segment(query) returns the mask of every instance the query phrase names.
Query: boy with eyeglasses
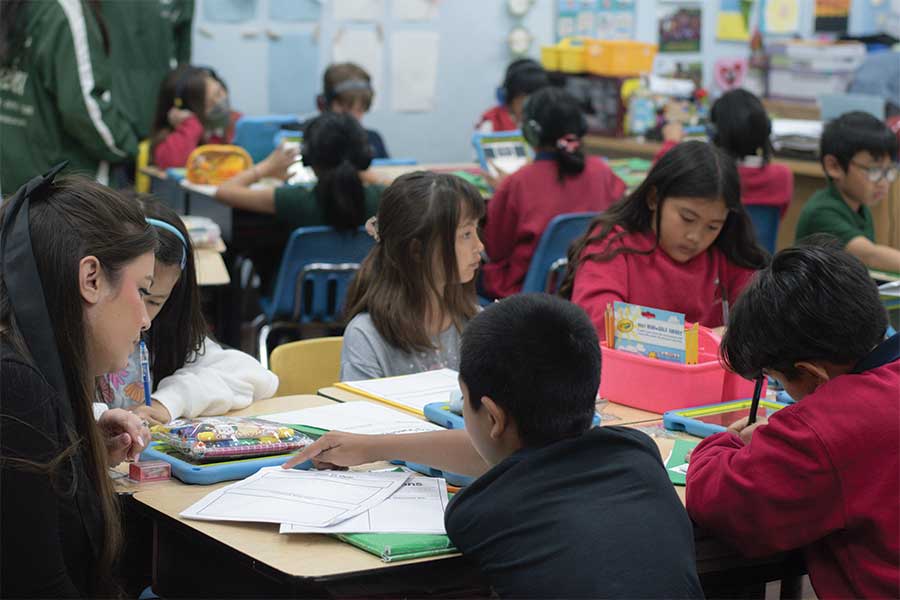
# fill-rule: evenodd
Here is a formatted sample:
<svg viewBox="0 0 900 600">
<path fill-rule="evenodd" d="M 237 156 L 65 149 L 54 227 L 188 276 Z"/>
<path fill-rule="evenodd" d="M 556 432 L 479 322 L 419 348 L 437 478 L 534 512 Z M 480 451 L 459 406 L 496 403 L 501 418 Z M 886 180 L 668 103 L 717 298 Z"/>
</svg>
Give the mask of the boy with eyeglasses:
<svg viewBox="0 0 900 600">
<path fill-rule="evenodd" d="M 798 221 L 796 233 L 797 242 L 816 233 L 830 234 L 838 239 L 846 251 L 858 258 L 869 268 L 900 273 L 900 249 L 875 243 L 873 217 L 870 208 L 887 198 L 891 184 L 897 179 L 898 140 L 891 130 L 877 118 L 862 112 L 849 112 L 828 123 L 823 132 L 820 144 L 820 159 L 830 184 L 812 196 L 803 208 Z"/>
</svg>

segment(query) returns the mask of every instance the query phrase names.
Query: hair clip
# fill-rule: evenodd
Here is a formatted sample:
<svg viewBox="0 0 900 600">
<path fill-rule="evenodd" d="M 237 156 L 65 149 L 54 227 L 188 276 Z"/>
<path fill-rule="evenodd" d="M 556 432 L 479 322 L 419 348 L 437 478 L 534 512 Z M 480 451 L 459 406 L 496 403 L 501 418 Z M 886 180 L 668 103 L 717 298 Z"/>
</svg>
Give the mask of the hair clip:
<svg viewBox="0 0 900 600">
<path fill-rule="evenodd" d="M 381 241 L 378 229 L 378 224 L 377 217 L 373 216 L 366 221 L 365 225 L 365 229 L 368 234 L 376 241 L 376 243 Z"/>
<path fill-rule="evenodd" d="M 557 148 L 568 153 L 574 153 L 580 147 L 581 143 L 580 139 L 576 136 L 572 134 L 567 134 L 557 140 L 556 144 Z"/>
</svg>

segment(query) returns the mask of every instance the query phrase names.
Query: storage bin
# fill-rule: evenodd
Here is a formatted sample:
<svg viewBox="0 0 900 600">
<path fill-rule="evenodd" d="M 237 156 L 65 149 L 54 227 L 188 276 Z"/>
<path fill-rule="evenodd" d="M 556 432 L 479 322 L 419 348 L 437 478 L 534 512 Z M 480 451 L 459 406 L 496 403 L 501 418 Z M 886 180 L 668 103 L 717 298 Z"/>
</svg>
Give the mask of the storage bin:
<svg viewBox="0 0 900 600">
<path fill-rule="evenodd" d="M 603 40 L 589 39 L 584 42 L 585 50 L 585 67 L 588 72 L 593 74 L 618 77 L 627 76 L 633 76 L 651 72 L 657 49 L 657 45 L 629 40 Z"/>
<path fill-rule="evenodd" d="M 602 364 L 600 396 L 609 401 L 660 414 L 670 410 L 717 403 L 752 396 L 754 383 L 725 370 L 718 360 L 719 337 L 708 329 L 701 327 L 698 338 L 698 365 L 689 365 L 648 358 L 638 354 L 612 349 L 602 345 Z"/>
</svg>

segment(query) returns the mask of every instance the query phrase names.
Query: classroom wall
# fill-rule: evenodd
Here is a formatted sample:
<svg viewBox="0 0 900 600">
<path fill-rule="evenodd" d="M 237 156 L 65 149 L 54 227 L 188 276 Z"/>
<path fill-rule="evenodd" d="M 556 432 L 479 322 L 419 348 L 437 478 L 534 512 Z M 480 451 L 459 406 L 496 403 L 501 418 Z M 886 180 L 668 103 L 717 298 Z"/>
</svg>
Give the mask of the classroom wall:
<svg viewBox="0 0 900 600">
<path fill-rule="evenodd" d="M 530 54 L 538 58 L 540 45 L 554 42 L 557 0 L 536 0 L 529 14 L 520 21 L 507 12 L 505 0 L 436 0 L 436 17 L 427 22 L 399 22 L 393 12 L 393 0 L 388 0 L 380 26 L 384 43 L 383 76 L 376 107 L 366 117 L 365 124 L 382 132 L 393 157 L 415 157 L 421 162 L 459 162 L 473 159 L 470 138 L 472 127 L 482 111 L 494 104 L 494 92 L 511 57 L 505 38 L 514 25 L 523 24 L 534 36 Z M 332 0 L 197 0 L 194 25 L 193 63 L 214 67 L 228 82 L 234 107 L 246 114 L 305 114 L 315 112 L 314 96 L 320 91 L 321 74 L 332 58 L 332 42 L 343 29 L 373 29 L 373 24 L 336 22 Z M 418 113 L 396 112 L 391 108 L 393 90 L 389 89 L 391 33 L 404 30 L 437 31 L 440 35 L 436 100 L 433 111 Z M 717 58 L 746 55 L 746 44 L 720 42 L 715 39 L 718 0 L 703 0 L 703 35 L 701 53 L 665 55 L 668 60 L 703 61 L 705 82 L 710 82 L 714 63 Z M 657 42 L 657 0 L 636 0 L 636 39 Z M 871 0 L 855 0 L 850 17 L 850 33 L 862 33 L 872 27 Z M 812 35 L 813 0 L 800 0 L 801 36 Z M 308 11 L 313 21 L 293 21 L 283 16 L 299 17 Z"/>
</svg>

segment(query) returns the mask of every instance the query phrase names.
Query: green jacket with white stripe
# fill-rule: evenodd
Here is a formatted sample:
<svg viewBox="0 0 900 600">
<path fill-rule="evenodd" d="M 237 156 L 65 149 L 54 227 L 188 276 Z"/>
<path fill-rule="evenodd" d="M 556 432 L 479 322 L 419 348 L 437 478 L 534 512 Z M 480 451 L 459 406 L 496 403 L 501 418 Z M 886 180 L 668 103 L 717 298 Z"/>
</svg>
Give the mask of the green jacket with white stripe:
<svg viewBox="0 0 900 600">
<path fill-rule="evenodd" d="M 70 160 L 68 172 L 80 172 L 106 184 L 110 164 L 128 159 L 136 154 L 137 138 L 129 122 L 110 92 L 111 82 L 110 60 L 105 51 L 101 31 L 93 14 L 82 0 L 56 0 L 26 3 L 16 28 L 25 36 L 23 47 L 9 66 L 0 70 L 0 191 L 6 197 L 31 178 L 63 160 Z"/>
</svg>

